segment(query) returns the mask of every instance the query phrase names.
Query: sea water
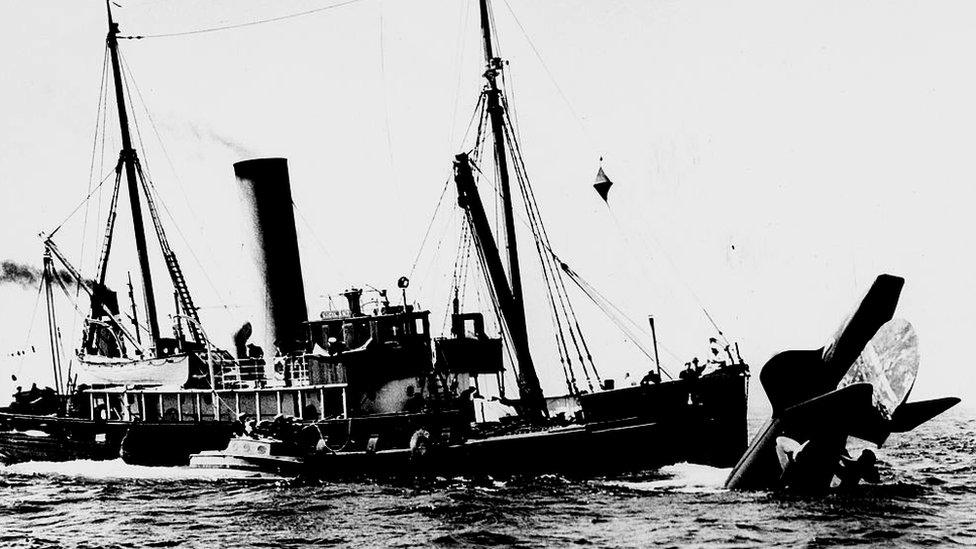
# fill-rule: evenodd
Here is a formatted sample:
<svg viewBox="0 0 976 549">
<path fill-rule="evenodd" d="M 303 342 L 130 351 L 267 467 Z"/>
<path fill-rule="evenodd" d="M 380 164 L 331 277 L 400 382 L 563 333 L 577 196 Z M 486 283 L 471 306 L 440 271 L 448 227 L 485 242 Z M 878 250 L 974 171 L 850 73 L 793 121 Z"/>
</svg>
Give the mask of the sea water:
<svg viewBox="0 0 976 549">
<path fill-rule="evenodd" d="M 879 452 L 882 483 L 847 492 L 814 497 L 760 492 L 730 492 L 721 488 L 729 470 L 694 464 L 679 464 L 627 477 L 574 480 L 551 476 L 499 479 L 446 478 L 402 483 L 349 482 L 331 483 L 239 481 L 188 468 L 135 467 L 119 462 L 26 463 L 0 468 L 0 547 L 416 547 L 637 547 L 652 546 L 696 547 L 961 546 L 976 545 L 976 412 L 959 408 L 907 435 L 894 435 Z"/>
</svg>

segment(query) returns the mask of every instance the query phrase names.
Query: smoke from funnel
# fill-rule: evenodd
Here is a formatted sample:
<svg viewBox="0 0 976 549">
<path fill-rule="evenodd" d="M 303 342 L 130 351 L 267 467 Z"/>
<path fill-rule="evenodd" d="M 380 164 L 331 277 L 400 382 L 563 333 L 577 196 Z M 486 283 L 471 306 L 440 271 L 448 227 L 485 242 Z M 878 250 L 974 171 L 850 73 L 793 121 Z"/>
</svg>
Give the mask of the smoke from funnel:
<svg viewBox="0 0 976 549">
<path fill-rule="evenodd" d="M 0 264 L 0 285 L 9 284 L 17 284 L 24 288 L 31 287 L 37 287 L 43 279 L 43 269 L 32 265 L 20 263 L 10 260 L 3 260 Z M 57 276 L 66 284 L 75 284 L 75 280 L 67 270 L 57 271 Z M 90 285 L 92 283 L 86 280 L 85 283 Z"/>
</svg>

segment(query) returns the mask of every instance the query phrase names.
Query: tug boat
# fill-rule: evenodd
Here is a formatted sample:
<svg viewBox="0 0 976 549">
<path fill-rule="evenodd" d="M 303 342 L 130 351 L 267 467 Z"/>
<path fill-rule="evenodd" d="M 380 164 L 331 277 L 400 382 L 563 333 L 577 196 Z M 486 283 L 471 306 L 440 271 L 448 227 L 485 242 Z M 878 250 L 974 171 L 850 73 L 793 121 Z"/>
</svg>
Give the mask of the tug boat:
<svg viewBox="0 0 976 549">
<path fill-rule="evenodd" d="M 498 333 L 487 328 L 485 311 L 465 311 L 462 288 L 454 285 L 449 334 L 432 336 L 429 313 L 406 301 L 407 277 L 400 278 L 403 304 L 392 304 L 383 290 L 370 311 L 362 305 L 363 289 L 351 288 L 343 293 L 349 307 L 308 316 L 287 163 L 284 158 L 257 158 L 236 163 L 233 170 L 243 195 L 259 287 L 252 296 L 262 311 L 233 335 L 234 349 L 222 350 L 207 336 L 175 254 L 168 243 L 147 178 L 129 138 L 127 95 L 118 62 L 119 29 L 109 9 L 108 47 L 123 142 L 98 270 L 91 280 L 74 268 L 54 242 L 55 230 L 44 236 L 44 275 L 55 386 L 45 398 L 19 393 L 12 406 L 0 410 L 0 460 L 122 459 L 142 465 L 186 465 L 274 475 L 302 473 L 326 477 L 350 474 L 453 473 L 565 473 L 588 475 L 636 471 L 681 461 L 731 467 L 745 450 L 749 369 L 732 343 L 714 352 L 713 361 L 673 380 L 661 365 L 655 348 L 641 367 L 652 370 L 639 385 L 620 387 L 598 371 L 566 289 L 565 277 L 585 291 L 588 286 L 552 249 L 529 183 L 503 86 L 503 61 L 494 55 L 489 1 L 479 0 L 486 64 L 485 83 L 476 106 L 477 142 L 454 158 L 454 182 L 463 219 L 464 254 L 479 260 Z M 560 361 L 547 367 L 565 378 L 566 394 L 546 396 L 539 381 L 536 351 L 540 344 L 528 335 L 513 206 L 513 186 L 521 192 L 545 278 Z M 141 274 L 142 315 L 129 283 L 130 314 L 123 312 L 106 276 L 123 173 L 126 179 Z M 65 290 L 63 271 L 88 295 L 91 306 L 78 355 L 64 365 L 53 299 L 54 288 Z M 161 336 L 142 215 L 145 201 L 174 290 L 173 338 Z M 504 236 L 494 234 L 479 192 L 487 174 L 496 174 Z M 240 422 L 281 417 L 292 426 L 269 438 L 238 436 Z M 44 443 L 25 442 L 26 431 L 43 433 Z M 605 197 L 608 180 L 596 189 Z M 506 379 L 515 378 L 516 396 Z"/>
</svg>

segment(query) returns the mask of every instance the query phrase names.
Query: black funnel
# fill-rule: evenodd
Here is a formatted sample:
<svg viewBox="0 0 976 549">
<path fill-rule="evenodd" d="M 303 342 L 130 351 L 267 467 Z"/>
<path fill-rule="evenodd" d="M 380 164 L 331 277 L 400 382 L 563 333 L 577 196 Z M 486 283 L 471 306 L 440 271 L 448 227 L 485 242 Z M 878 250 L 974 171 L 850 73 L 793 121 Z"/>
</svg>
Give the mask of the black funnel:
<svg viewBox="0 0 976 549">
<path fill-rule="evenodd" d="M 257 300 L 262 306 L 263 318 L 256 319 L 255 338 L 262 343 L 266 356 L 273 356 L 276 345 L 282 352 L 295 351 L 304 337 L 303 322 L 307 320 L 307 310 L 295 223 L 287 160 L 283 158 L 260 158 L 234 163 L 234 171 L 240 185 L 246 207 L 246 221 L 245 238 L 250 240 L 251 250 L 258 276 Z"/>
</svg>

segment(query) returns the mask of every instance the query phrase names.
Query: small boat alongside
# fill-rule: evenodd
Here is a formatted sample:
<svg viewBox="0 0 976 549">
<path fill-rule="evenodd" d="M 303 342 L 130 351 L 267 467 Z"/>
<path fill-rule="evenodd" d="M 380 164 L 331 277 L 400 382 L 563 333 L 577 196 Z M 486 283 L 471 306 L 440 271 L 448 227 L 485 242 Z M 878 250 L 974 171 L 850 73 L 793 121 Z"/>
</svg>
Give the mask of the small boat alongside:
<svg viewBox="0 0 976 549">
<path fill-rule="evenodd" d="M 207 450 L 190 455 L 190 468 L 213 470 L 221 474 L 238 478 L 274 479 L 297 476 L 301 471 L 304 459 L 295 445 L 274 438 L 262 437 L 237 436 L 229 440 L 227 447 L 222 450 Z"/>
</svg>

